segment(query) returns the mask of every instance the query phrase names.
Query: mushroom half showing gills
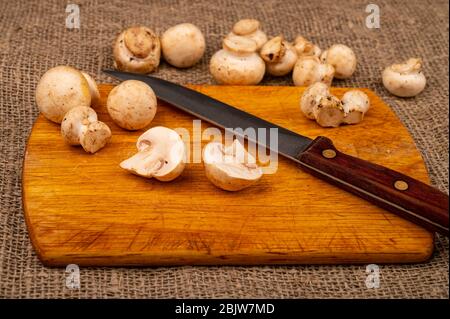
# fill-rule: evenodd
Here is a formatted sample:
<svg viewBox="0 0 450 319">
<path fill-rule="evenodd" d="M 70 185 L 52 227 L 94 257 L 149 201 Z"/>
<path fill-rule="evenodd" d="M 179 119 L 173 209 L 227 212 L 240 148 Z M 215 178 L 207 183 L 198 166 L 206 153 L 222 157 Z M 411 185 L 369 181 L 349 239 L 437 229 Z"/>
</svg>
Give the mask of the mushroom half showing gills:
<svg viewBox="0 0 450 319">
<path fill-rule="evenodd" d="M 206 176 L 215 186 L 228 191 L 236 191 L 241 190 L 250 186 L 259 180 L 262 176 L 262 169 L 257 165 L 254 157 L 246 151 L 243 145 L 236 139 L 231 145 L 227 146 L 217 142 L 208 143 L 203 150 L 203 160 Z"/>
<path fill-rule="evenodd" d="M 138 151 L 136 154 L 120 163 L 120 167 L 134 174 L 148 178 L 155 178 L 161 181 L 171 181 L 178 177 L 183 171 L 185 167 L 186 157 L 186 149 L 184 143 L 179 135 L 176 131 L 165 127 L 158 126 L 150 129 L 140 136 L 136 144 Z"/>
</svg>

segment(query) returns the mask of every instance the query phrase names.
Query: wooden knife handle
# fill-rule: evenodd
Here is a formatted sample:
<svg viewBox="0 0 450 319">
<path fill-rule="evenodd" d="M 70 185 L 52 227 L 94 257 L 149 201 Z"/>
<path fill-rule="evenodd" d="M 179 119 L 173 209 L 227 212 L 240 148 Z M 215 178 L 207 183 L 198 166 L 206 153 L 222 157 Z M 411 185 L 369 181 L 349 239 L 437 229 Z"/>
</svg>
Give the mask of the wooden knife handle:
<svg viewBox="0 0 450 319">
<path fill-rule="evenodd" d="M 432 231 L 436 231 L 448 237 L 449 233 L 449 200 L 448 195 L 426 184 L 388 168 L 341 153 L 334 146 L 331 140 L 325 137 L 318 137 L 312 143 L 307 150 L 298 155 L 302 168 L 314 175 L 363 198 L 387 210 L 407 219 Z"/>
</svg>

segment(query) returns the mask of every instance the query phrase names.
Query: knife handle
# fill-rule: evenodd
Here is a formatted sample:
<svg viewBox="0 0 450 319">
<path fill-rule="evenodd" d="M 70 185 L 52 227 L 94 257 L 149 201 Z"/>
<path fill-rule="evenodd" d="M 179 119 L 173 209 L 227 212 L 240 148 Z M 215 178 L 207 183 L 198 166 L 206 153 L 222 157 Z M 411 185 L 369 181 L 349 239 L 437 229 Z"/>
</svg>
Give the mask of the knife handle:
<svg viewBox="0 0 450 319">
<path fill-rule="evenodd" d="M 305 151 L 298 155 L 302 168 L 314 175 L 343 189 L 359 196 L 387 210 L 426 228 L 440 233 L 448 237 L 449 233 L 449 197 L 442 192 L 424 183 L 385 167 L 341 153 L 335 148 L 331 140 L 325 137 L 317 137 Z"/>
</svg>

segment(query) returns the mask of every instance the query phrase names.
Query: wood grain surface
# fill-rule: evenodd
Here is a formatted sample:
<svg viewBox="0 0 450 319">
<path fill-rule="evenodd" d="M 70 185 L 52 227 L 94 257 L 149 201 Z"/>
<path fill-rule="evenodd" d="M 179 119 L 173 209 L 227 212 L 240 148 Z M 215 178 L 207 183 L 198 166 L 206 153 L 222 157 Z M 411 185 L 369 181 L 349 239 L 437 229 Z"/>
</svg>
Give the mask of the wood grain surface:
<svg viewBox="0 0 450 319">
<path fill-rule="evenodd" d="M 93 155 L 85 153 L 82 148 L 65 145 L 60 134 L 60 127 L 39 116 L 34 125 L 28 142 L 23 169 L 23 206 L 30 237 L 37 254 L 44 264 L 62 266 L 72 263 L 83 265 L 161 265 L 276 264 L 397 263 L 422 262 L 430 258 L 433 250 L 433 235 L 424 229 L 379 208 L 308 174 L 286 159 L 280 157 L 276 174 L 263 176 L 259 183 L 240 192 L 232 193 L 218 189 L 207 180 L 201 163 L 187 165 L 182 175 L 173 182 L 165 183 L 132 175 L 119 167 L 119 163 L 136 152 L 135 141 L 144 131 L 130 132 L 121 129 L 112 122 L 105 109 L 106 96 L 113 86 L 101 84 L 102 105 L 96 108 L 100 119 L 111 127 L 113 134 L 111 141 L 104 149 Z M 193 86 L 193 88 L 265 119 L 312 138 L 321 135 L 331 138 L 338 149 L 348 154 L 391 168 L 425 182 L 429 182 L 423 161 L 410 136 L 393 112 L 371 90 L 363 89 L 370 97 L 372 107 L 361 124 L 325 130 L 300 114 L 298 103 L 303 87 L 261 87 Z M 192 133 L 193 117 L 159 101 L 157 114 L 150 127 L 160 125 L 172 128 L 186 128 Z M 340 97 L 347 89 L 332 89 L 333 93 Z M 203 122 L 203 128 L 210 127 L 208 123 Z"/>
</svg>

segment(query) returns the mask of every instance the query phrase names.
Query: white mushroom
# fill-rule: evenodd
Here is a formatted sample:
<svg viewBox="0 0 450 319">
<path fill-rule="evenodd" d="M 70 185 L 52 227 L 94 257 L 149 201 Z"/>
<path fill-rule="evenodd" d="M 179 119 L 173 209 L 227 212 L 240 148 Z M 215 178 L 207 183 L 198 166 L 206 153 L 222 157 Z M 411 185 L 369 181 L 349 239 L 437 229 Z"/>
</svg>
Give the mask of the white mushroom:
<svg viewBox="0 0 450 319">
<path fill-rule="evenodd" d="M 326 63 L 330 64 L 334 67 L 335 71 L 335 77 L 339 79 L 346 79 L 352 76 L 356 69 L 357 63 L 357 59 L 355 54 L 352 49 L 345 45 L 341 44 L 335 44 L 321 54 L 321 60 Z"/>
<path fill-rule="evenodd" d="M 320 126 L 325 127 L 337 127 L 343 122 L 345 114 L 341 101 L 336 97 L 332 95 L 328 95 L 320 98 L 316 104 L 313 109 L 313 113 L 316 121 Z"/>
<path fill-rule="evenodd" d="M 294 46 L 296 50 L 298 56 L 315 56 L 320 57 L 321 53 L 321 49 L 316 45 L 315 45 L 303 37 L 301 36 L 297 36 L 294 42 Z"/>
<path fill-rule="evenodd" d="M 303 93 L 300 100 L 300 104 L 301 110 L 306 117 L 315 121 L 315 117 L 313 111 L 314 108 L 319 102 L 322 97 L 326 97 L 330 94 L 328 85 L 324 83 L 320 82 L 316 82 L 307 88 Z"/>
<path fill-rule="evenodd" d="M 85 106 L 87 107 L 91 105 L 91 96 L 88 82 L 81 72 L 69 66 L 57 66 L 47 71 L 40 79 L 36 88 L 35 95 L 37 105 L 41 113 L 49 120 L 60 124 L 65 114 L 71 109 L 78 106 Z"/>
<path fill-rule="evenodd" d="M 412 97 L 417 95 L 423 91 L 426 85 L 426 78 L 422 71 L 422 60 L 417 58 L 412 58 L 403 63 L 391 65 L 384 70 L 382 76 L 383 84 L 388 91 L 393 94 L 400 97 Z"/>
<path fill-rule="evenodd" d="M 205 51 L 205 40 L 201 31 L 195 25 L 188 23 L 182 23 L 167 29 L 161 37 L 161 46 L 164 59 L 170 64 L 176 67 L 183 68 L 191 67 L 201 59 Z"/>
<path fill-rule="evenodd" d="M 120 33 L 116 39 L 113 50 L 115 68 L 124 71 L 139 73 L 149 73 L 155 70 L 158 66 L 160 62 L 161 48 L 160 41 L 156 34 L 149 28 L 141 26 L 129 28 Z"/>
<path fill-rule="evenodd" d="M 288 42 L 284 40 L 282 36 L 277 36 L 265 43 L 261 49 L 260 54 L 263 59 L 266 63 L 266 69 L 269 74 L 276 76 L 283 76 L 291 72 L 297 60 L 297 54 L 293 46 Z"/>
<path fill-rule="evenodd" d="M 227 36 L 223 41 L 223 49 L 216 52 L 212 57 L 210 63 L 210 71 L 213 76 L 219 83 L 235 85 L 255 85 L 259 83 L 264 76 L 265 70 L 265 64 L 256 51 L 256 44 L 253 40 L 240 36 Z"/>
<path fill-rule="evenodd" d="M 267 42 L 267 37 L 265 33 L 260 29 L 260 21 L 253 19 L 242 19 L 235 24 L 232 29 L 231 35 L 236 35 L 245 37 L 255 41 L 257 46 L 256 50 L 260 50 L 263 45 Z"/>
<path fill-rule="evenodd" d="M 363 92 L 359 90 L 351 90 L 346 92 L 342 98 L 343 108 L 345 113 L 345 117 L 343 122 L 347 124 L 356 124 L 362 121 L 366 112 L 370 109 L 370 102 L 368 96 Z"/>
<path fill-rule="evenodd" d="M 293 74 L 293 81 L 296 86 L 308 86 L 312 84 L 317 82 L 321 82 L 326 84 L 330 86 L 333 79 L 334 73 L 334 69 L 331 65 L 326 63 L 322 63 L 316 56 L 302 56 L 298 58 L 298 59 L 294 67 Z"/>
<path fill-rule="evenodd" d="M 100 95 L 99 90 L 97 84 L 93 78 L 89 74 L 82 71 L 81 72 L 86 79 L 88 83 L 91 96 L 91 105 L 96 106 L 98 106 L 100 103 Z"/>
<path fill-rule="evenodd" d="M 81 145 L 86 152 L 90 153 L 94 153 L 104 147 L 111 138 L 111 131 L 106 124 L 98 120 L 96 112 L 90 107 L 81 106 L 73 108 L 67 112 L 61 124 L 61 133 L 66 143 L 73 145 Z"/>
<path fill-rule="evenodd" d="M 107 110 L 114 122 L 121 127 L 128 130 L 138 130 L 145 127 L 150 124 L 156 114 L 157 106 L 157 101 L 155 93 L 146 83 L 135 80 L 127 80 L 112 89 L 107 98 Z"/>
<path fill-rule="evenodd" d="M 203 161 L 207 178 L 216 186 L 227 191 L 236 191 L 241 190 L 253 184 L 262 177 L 262 169 L 258 167 L 253 156 L 248 153 L 240 142 L 236 139 L 231 145 L 227 146 L 217 142 L 208 143 L 203 150 Z"/>
<path fill-rule="evenodd" d="M 184 169 L 186 158 L 186 151 L 184 143 L 178 133 L 171 129 L 164 127 L 158 126 L 150 129 L 140 136 L 136 144 L 138 151 L 135 155 L 127 159 L 120 163 L 120 167 L 137 175 L 149 178 L 153 177 L 161 181 L 170 181 L 178 177 Z"/>
</svg>

